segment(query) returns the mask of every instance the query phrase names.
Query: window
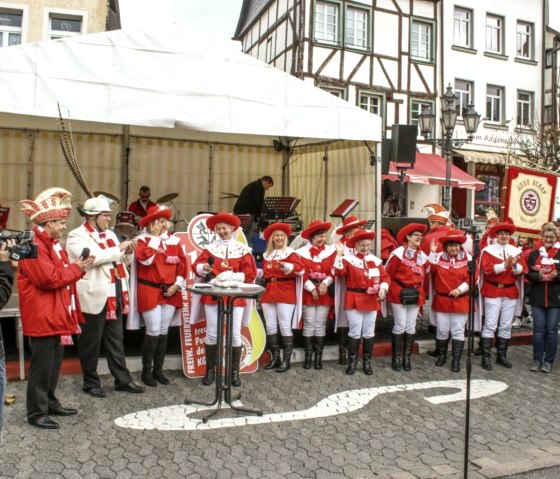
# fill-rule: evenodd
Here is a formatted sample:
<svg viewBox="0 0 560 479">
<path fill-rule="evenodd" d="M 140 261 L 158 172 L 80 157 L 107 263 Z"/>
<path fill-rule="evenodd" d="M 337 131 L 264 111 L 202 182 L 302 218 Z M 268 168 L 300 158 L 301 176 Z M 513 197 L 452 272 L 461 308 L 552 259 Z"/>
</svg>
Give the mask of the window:
<svg viewBox="0 0 560 479">
<path fill-rule="evenodd" d="M 360 93 L 359 98 L 359 105 L 362 109 L 366 110 L 371 113 L 382 116 L 383 112 L 383 97 L 379 95 L 370 94 L 366 93 Z"/>
<path fill-rule="evenodd" d="M 0 47 L 4 47 L 21 44 L 23 11 L 19 10 L 3 9 L 0 12 Z"/>
<path fill-rule="evenodd" d="M 467 48 L 472 48 L 472 11 L 463 8 L 455 7 L 454 14 L 454 43 L 455 45 Z"/>
<path fill-rule="evenodd" d="M 337 97 L 342 99 L 346 99 L 347 96 L 346 91 L 344 88 L 339 88 L 331 86 L 325 85 L 316 85 L 320 88 L 325 91 Z"/>
<path fill-rule="evenodd" d="M 346 10 L 345 29 L 345 45 L 361 48 L 368 48 L 368 36 L 369 15 L 368 11 L 354 8 L 349 8 Z"/>
<path fill-rule="evenodd" d="M 490 207 L 496 212 L 500 212 L 500 176 L 485 173 L 483 174 L 476 174 L 477 179 L 485 183 L 485 189 L 476 192 L 475 197 L 475 216 L 485 218 Z"/>
<path fill-rule="evenodd" d="M 533 97 L 533 93 L 529 92 L 518 91 L 517 96 L 517 126 L 527 128 L 532 128 Z"/>
<path fill-rule="evenodd" d="M 266 42 L 265 59 L 265 63 L 269 64 L 270 63 L 272 62 L 273 56 L 273 48 L 272 37 L 268 37 Z"/>
<path fill-rule="evenodd" d="M 502 123 L 502 115 L 504 92 L 502 87 L 487 85 L 486 106 L 486 120 L 491 122 Z"/>
<path fill-rule="evenodd" d="M 473 83 L 468 81 L 456 79 L 455 82 L 455 92 L 459 96 L 457 105 L 459 117 L 463 117 L 472 101 L 473 93 Z"/>
<path fill-rule="evenodd" d="M 495 16 L 491 15 L 487 15 L 486 22 L 486 50 L 492 53 L 503 54 L 503 37 L 504 33 L 503 28 L 504 23 L 502 17 Z"/>
<path fill-rule="evenodd" d="M 434 113 L 434 102 L 427 100 L 412 100 L 410 104 L 410 117 L 409 124 L 418 126 L 418 134 L 421 134 L 419 124 L 418 117 L 421 112 L 425 106 L 429 106 Z M 435 127 L 435 121 L 434 123 L 434 129 Z M 432 132 L 433 137 L 434 132 Z"/>
<path fill-rule="evenodd" d="M 82 17 L 55 13 L 51 13 L 49 16 L 49 38 L 53 40 L 65 37 L 80 35 L 82 32 Z"/>
<path fill-rule="evenodd" d="M 532 60 L 533 56 L 533 25 L 528 23 L 522 22 L 517 22 L 516 50 L 516 57 L 521 58 Z"/>
<path fill-rule="evenodd" d="M 339 18 L 339 6 L 336 4 L 317 1 L 315 8 L 315 39 L 321 41 L 331 43 L 338 43 L 339 39 L 339 30 L 338 26 Z"/>
<path fill-rule="evenodd" d="M 431 62 L 433 61 L 432 48 L 432 38 L 433 26 L 431 23 L 414 20 L 412 21 L 411 36 L 411 58 Z"/>
<path fill-rule="evenodd" d="M 555 56 L 554 49 L 550 48 L 545 50 L 545 68 L 548 69 L 552 68 L 554 63 L 554 54 Z"/>
</svg>

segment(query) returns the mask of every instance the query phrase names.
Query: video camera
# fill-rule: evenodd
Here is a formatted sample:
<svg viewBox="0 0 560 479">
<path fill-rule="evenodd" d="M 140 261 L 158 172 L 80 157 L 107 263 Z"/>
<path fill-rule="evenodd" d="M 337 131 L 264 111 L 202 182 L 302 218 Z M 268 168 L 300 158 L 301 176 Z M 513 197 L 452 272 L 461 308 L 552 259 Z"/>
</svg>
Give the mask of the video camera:
<svg viewBox="0 0 560 479">
<path fill-rule="evenodd" d="M 480 235 L 481 231 L 479 227 L 477 226 L 472 218 L 459 218 L 457 221 L 457 228 L 461 230 L 465 233 L 471 233 L 474 237 Z"/>
<path fill-rule="evenodd" d="M 35 234 L 32 230 L 27 230 L 25 231 L 13 234 L 4 234 L 7 232 L 0 233 L 0 245 L 9 240 L 13 240 L 15 244 L 13 247 L 7 249 L 10 253 L 10 258 L 13 260 L 18 261 L 22 259 L 36 259 L 38 256 L 38 246 L 33 241 Z"/>
</svg>

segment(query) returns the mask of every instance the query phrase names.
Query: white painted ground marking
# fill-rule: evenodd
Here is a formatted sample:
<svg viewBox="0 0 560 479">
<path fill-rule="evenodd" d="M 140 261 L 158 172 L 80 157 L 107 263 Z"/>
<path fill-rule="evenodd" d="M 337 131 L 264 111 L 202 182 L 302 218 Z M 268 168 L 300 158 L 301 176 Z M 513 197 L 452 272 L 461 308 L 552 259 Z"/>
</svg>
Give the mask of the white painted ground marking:
<svg viewBox="0 0 560 479">
<path fill-rule="evenodd" d="M 447 388 L 460 389 L 456 393 L 426 397 L 423 398 L 433 404 L 440 404 L 465 400 L 466 396 L 466 380 L 446 380 L 358 389 L 341 392 L 331 395 L 306 410 L 267 414 L 260 417 L 253 415 L 211 419 L 205 425 L 202 420 L 190 417 L 193 413 L 215 409 L 214 406 L 186 405 L 179 405 L 167 406 L 128 414 L 115 420 L 115 424 L 120 427 L 126 428 L 150 430 L 156 429 L 173 431 L 184 430 L 202 430 L 300 420 L 331 416 L 347 413 L 361 409 L 380 394 L 439 388 Z M 481 398 L 499 393 L 507 389 L 508 385 L 498 380 L 471 380 L 471 399 Z M 229 407 L 223 405 L 223 410 Z"/>
</svg>

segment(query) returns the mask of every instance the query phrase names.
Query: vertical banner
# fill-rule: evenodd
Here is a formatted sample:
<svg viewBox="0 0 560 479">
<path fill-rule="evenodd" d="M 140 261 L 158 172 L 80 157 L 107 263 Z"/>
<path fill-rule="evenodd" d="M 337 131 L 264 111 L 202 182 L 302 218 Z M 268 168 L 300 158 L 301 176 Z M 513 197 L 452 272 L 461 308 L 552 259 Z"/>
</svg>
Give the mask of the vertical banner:
<svg viewBox="0 0 560 479">
<path fill-rule="evenodd" d="M 544 223 L 552 221 L 554 212 L 556 195 L 557 175 L 512 166 L 508 169 L 507 190 L 505 202 L 504 218 L 510 218 L 516 226 L 516 231 L 531 234 L 539 234 Z"/>
<path fill-rule="evenodd" d="M 206 320 L 201 320 L 194 324 L 190 324 L 192 299 L 193 293 L 183 290 L 183 303 L 181 327 L 181 344 L 183 367 L 184 374 L 191 379 L 205 376 L 205 367 L 206 361 L 204 343 Z M 180 240 L 185 249 L 187 258 L 188 276 L 186 281 L 189 286 L 195 283 L 195 277 L 192 266 L 199 253 L 216 238 L 215 233 L 206 228 L 206 220 L 211 214 L 202 214 L 196 216 L 190 221 L 186 232 L 174 233 Z M 256 371 L 258 367 L 257 361 L 263 352 L 265 347 L 266 338 L 264 325 L 253 303 L 250 320 L 248 327 L 243 326 L 241 331 L 242 343 L 241 373 L 247 373 Z M 234 234 L 234 239 L 247 244 L 246 238 L 240 228 Z"/>
</svg>

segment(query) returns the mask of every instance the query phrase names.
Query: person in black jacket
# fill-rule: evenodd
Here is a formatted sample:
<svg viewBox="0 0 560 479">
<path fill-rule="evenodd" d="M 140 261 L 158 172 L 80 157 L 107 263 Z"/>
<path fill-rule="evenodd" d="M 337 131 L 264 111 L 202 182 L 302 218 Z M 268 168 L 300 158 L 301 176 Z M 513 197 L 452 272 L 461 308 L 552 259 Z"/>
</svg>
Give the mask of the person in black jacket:
<svg viewBox="0 0 560 479">
<path fill-rule="evenodd" d="M 243 188 L 234 206 L 233 211 L 235 215 L 248 214 L 253 215 L 257 219 L 261 214 L 264 202 L 265 192 L 267 190 L 273 186 L 273 180 L 271 176 L 264 176 L 248 184 Z"/>
<path fill-rule="evenodd" d="M 533 317 L 533 361 L 529 367 L 531 371 L 540 371 L 544 373 L 550 373 L 558 349 L 558 328 L 560 320 L 560 277 L 558 271 L 560 264 L 560 242 L 558 242 L 558 231 L 554 223 L 548 223 L 543 226 L 541 233 L 542 245 L 538 250 L 532 251 L 528 258 L 528 269 L 527 278 L 532 285 L 529 295 L 529 303 L 532 309 Z"/>
<path fill-rule="evenodd" d="M 12 289 L 14 276 L 14 271 L 9 260 L 9 253 L 8 248 L 14 245 L 12 240 L 8 240 L 0 246 L 0 309 L 2 309 L 7 303 L 10 297 Z M 5 353 L 3 343 L 1 328 L 0 329 L 0 444 L 2 439 L 3 413 L 4 401 L 6 382 Z"/>
</svg>

